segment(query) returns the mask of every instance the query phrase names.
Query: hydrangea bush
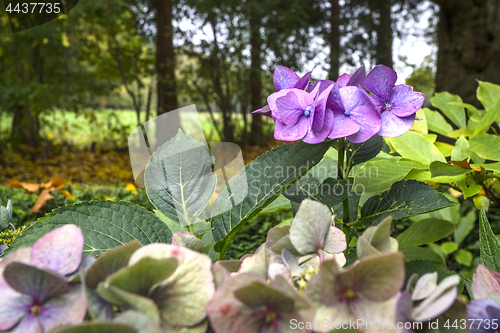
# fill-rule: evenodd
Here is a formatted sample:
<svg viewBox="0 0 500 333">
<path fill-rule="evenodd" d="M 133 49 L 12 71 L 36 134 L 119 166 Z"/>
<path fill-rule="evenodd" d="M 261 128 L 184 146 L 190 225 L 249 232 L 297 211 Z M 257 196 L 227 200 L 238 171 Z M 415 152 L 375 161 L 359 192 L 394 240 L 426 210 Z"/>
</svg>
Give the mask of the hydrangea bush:
<svg viewBox="0 0 500 333">
<path fill-rule="evenodd" d="M 267 98 L 268 105 L 257 111 L 271 117 L 275 123 L 275 138 L 286 141 L 303 141 L 273 149 L 250 163 L 230 181 L 226 188 L 212 201 L 216 180 L 209 148 L 181 132 L 154 153 L 145 171 L 145 182 L 149 199 L 156 209 L 154 213 L 132 203 L 105 201 L 65 206 L 40 219 L 17 237 L 0 261 L 0 332 L 32 333 L 117 332 L 253 333 L 258 332 L 444 332 L 497 332 L 500 318 L 500 242 L 492 231 L 483 205 L 479 216 L 480 264 L 469 279 L 446 269 L 445 258 L 433 247 L 435 242 L 454 234 L 457 240 L 467 234 L 467 226 L 431 217 L 434 211 L 451 210 L 458 206 L 453 197 L 444 195 L 428 184 L 448 183 L 454 186 L 463 180 L 452 178 L 464 175 L 477 183 L 497 176 L 494 170 L 474 165 L 485 152 L 484 146 L 472 145 L 465 150 L 466 136 L 473 140 L 476 129 L 464 133 L 450 153 L 453 161 L 464 161 L 459 165 L 448 163 L 428 132 L 433 114 L 422 113 L 423 95 L 406 85 L 395 85 L 397 74 L 391 69 L 379 64 L 366 75 L 363 66 L 352 75 L 344 74 L 335 81 L 321 80 L 310 84 L 310 72 L 301 78 L 287 67 L 277 67 L 273 79 L 276 91 Z M 226 252 L 234 236 L 244 224 L 259 214 L 281 209 L 282 204 L 293 207 L 294 219 L 269 230 L 266 242 L 255 251 L 239 259 L 227 257 Z M 402 218 L 416 219 L 409 228 L 394 239 L 390 232 Z M 12 206 L 0 207 L 0 226 L 6 228 L 11 218 Z M 491 118 L 492 107 L 500 109 L 500 102 L 488 103 L 482 117 Z M 487 129 L 479 119 L 477 137 Z M 322 168 L 336 172 L 322 175 Z"/>
</svg>

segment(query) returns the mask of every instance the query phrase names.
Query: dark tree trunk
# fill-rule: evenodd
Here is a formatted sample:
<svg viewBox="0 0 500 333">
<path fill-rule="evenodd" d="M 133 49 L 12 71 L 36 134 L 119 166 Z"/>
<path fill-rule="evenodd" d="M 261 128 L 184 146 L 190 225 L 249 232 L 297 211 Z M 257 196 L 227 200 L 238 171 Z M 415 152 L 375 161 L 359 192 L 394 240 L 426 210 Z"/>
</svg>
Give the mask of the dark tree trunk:
<svg viewBox="0 0 500 333">
<path fill-rule="evenodd" d="M 262 70 L 261 65 L 261 52 L 262 42 L 260 34 L 261 22 L 261 16 L 259 12 L 259 1 L 255 1 L 251 4 L 250 25 L 251 34 L 250 38 L 251 50 L 251 68 L 249 80 L 251 99 L 251 105 L 252 111 L 260 108 L 263 106 L 262 95 L 262 87 L 261 74 Z M 263 120 L 261 113 L 252 113 L 251 134 L 249 140 L 251 145 L 266 146 L 266 139 L 263 134 L 262 125 Z"/>
<path fill-rule="evenodd" d="M 172 24 L 173 16 L 173 0 L 156 0 L 157 18 L 156 16 L 157 30 L 157 48 L 156 59 L 157 81 L 157 94 L 158 98 L 157 109 L 158 116 L 173 110 L 178 109 L 178 105 L 175 76 L 175 58 L 173 42 L 173 28 Z M 166 122 L 161 130 L 157 131 L 156 136 L 159 144 L 164 143 L 177 133 L 177 129 L 180 125 L 180 121 L 177 117 L 174 120 L 173 113 Z"/>
<path fill-rule="evenodd" d="M 476 79 L 500 84 L 500 2 L 496 0 L 434 0 L 440 7 L 438 29 L 438 49 L 436 83 L 436 92 L 447 91 L 454 94 L 458 94 L 466 102 L 481 106 L 476 97 L 477 84 Z"/>
<path fill-rule="evenodd" d="M 29 104 L 19 104 L 14 111 L 14 114 L 11 133 L 10 140 L 13 145 L 14 149 L 18 149 L 20 144 L 33 148 L 40 147 L 40 137 L 39 132 L 40 128 L 39 117 Z M 24 86 L 28 86 L 33 80 L 37 80 L 38 83 L 42 84 L 44 80 L 44 74 L 43 57 L 41 53 L 41 47 L 38 43 L 33 49 L 33 64 L 34 72 L 29 70 L 27 65 L 23 62 L 19 62 L 19 75 L 22 80 Z M 29 99 L 25 97 L 25 102 Z"/>
<path fill-rule="evenodd" d="M 392 20 L 391 15 L 392 1 L 388 0 L 377 0 L 375 2 L 379 15 L 379 24 L 375 25 L 375 27 L 377 38 L 377 43 L 375 51 L 375 59 L 377 64 L 382 64 L 392 68 L 393 64 L 392 49 L 393 41 Z"/>
<path fill-rule="evenodd" d="M 340 57 L 340 9 L 339 0 L 329 0 L 331 6 L 330 13 L 330 33 L 328 38 L 330 47 L 330 62 L 329 79 L 336 80 L 339 75 Z"/>
</svg>

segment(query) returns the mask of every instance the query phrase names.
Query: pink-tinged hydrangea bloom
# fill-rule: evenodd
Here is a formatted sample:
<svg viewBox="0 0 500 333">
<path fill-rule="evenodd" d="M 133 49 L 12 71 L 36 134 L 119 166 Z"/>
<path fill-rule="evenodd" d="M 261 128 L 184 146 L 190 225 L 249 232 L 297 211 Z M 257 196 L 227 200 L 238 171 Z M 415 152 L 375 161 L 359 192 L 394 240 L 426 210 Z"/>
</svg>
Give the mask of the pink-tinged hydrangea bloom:
<svg viewBox="0 0 500 333">
<path fill-rule="evenodd" d="M 319 93 L 319 85 L 310 93 L 296 88 L 288 89 L 283 89 L 278 92 L 271 94 L 268 98 L 268 103 L 271 110 L 273 119 L 275 119 L 275 131 L 274 135 L 277 140 L 290 141 L 302 140 L 305 142 L 313 144 L 319 143 L 325 140 L 330 132 L 333 124 L 333 115 L 332 111 L 326 109 L 326 103 L 332 87 L 326 88 L 323 92 Z"/>
<path fill-rule="evenodd" d="M 331 90 L 327 103 L 327 108 L 333 112 L 334 116 L 334 122 L 330 133 L 327 137 L 332 138 L 336 138 L 347 137 L 348 140 L 354 143 L 360 143 L 366 141 L 379 132 L 381 125 L 381 119 L 379 113 L 375 110 L 374 106 L 370 100 L 362 90 L 353 86 L 339 87 L 339 84 L 334 84 Z"/>
<path fill-rule="evenodd" d="M 422 106 L 425 98 L 423 94 L 418 92 L 414 92 L 412 87 L 407 85 L 395 85 L 397 78 L 396 72 L 392 69 L 383 65 L 378 65 L 369 72 L 363 82 L 365 87 L 374 95 L 370 97 L 376 109 L 381 115 L 381 127 L 378 135 L 389 137 L 394 137 L 402 135 L 412 127 L 415 120 L 415 114 Z"/>
<path fill-rule="evenodd" d="M 2 298 L 0 305 L 0 331 L 8 330 L 13 333 L 44 333 L 59 325 L 81 323 L 85 317 L 86 309 L 86 298 L 80 285 L 73 286 L 66 281 L 70 274 L 78 270 L 82 263 L 82 252 L 84 244 L 83 236 L 80 229 L 74 225 L 65 225 L 46 234 L 36 242 L 32 248 L 23 248 L 9 254 L 0 263 L 0 294 Z"/>
<path fill-rule="evenodd" d="M 301 79 L 293 70 L 283 66 L 278 66 L 275 70 L 273 76 L 273 81 L 275 88 L 277 92 L 284 89 L 296 89 L 305 90 L 309 83 L 311 76 L 311 72 L 306 73 Z M 262 108 L 252 112 L 255 113 L 262 113 L 263 115 L 271 117 L 272 116 L 271 111 L 268 104 Z"/>
<path fill-rule="evenodd" d="M 476 319 L 471 326 L 469 332 L 476 333 L 498 332 L 498 326 L 492 325 L 494 323 L 500 326 L 500 274 L 494 270 L 490 270 L 483 265 L 479 264 L 473 277 L 473 281 L 471 285 L 471 291 L 474 298 L 475 298 L 467 307 L 468 316 L 469 320 Z"/>
<path fill-rule="evenodd" d="M 480 299 L 476 299 L 472 301 L 467 306 L 467 311 L 469 322 L 471 323 L 469 327 L 469 333 L 493 333 L 497 332 L 500 324 L 500 306 L 494 301 L 488 298 L 482 298 Z"/>
</svg>

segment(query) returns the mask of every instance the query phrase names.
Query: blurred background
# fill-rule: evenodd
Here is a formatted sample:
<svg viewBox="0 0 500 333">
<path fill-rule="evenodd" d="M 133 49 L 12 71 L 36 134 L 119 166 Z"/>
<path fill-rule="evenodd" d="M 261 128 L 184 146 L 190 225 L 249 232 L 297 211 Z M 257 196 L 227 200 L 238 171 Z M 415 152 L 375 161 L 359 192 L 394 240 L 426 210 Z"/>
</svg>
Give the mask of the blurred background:
<svg viewBox="0 0 500 333">
<path fill-rule="evenodd" d="M 475 95 L 478 79 L 500 84 L 500 1 L 496 0 L 218 0 L 75 0 L 68 13 L 42 25 L 14 33 L 7 15 L 5 3 L 0 3 L 0 205 L 12 198 L 19 225 L 65 204 L 95 199 L 130 200 L 151 208 L 144 191 L 135 187 L 127 146 L 128 135 L 139 125 L 159 115 L 186 105 L 196 104 L 207 140 L 234 142 L 241 146 L 246 163 L 278 143 L 273 138 L 273 123 L 267 118 L 251 112 L 265 105 L 267 96 L 274 91 L 272 73 L 277 65 L 287 66 L 302 75 L 311 70 L 313 79 L 335 79 L 342 73 L 352 73 L 363 63 L 368 70 L 378 63 L 393 67 L 399 74 L 398 83 L 407 83 L 430 98 L 434 92 L 445 91 L 459 95 L 468 103 L 478 105 Z"/>
</svg>

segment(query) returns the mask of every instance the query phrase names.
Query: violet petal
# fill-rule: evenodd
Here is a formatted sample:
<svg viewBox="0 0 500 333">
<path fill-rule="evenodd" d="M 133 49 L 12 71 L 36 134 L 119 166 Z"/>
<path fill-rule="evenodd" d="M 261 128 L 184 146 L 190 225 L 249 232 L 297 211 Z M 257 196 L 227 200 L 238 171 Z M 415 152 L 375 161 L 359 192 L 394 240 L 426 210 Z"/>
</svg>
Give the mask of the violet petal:
<svg viewBox="0 0 500 333">
<path fill-rule="evenodd" d="M 82 323 L 85 317 L 87 306 L 87 302 L 81 284 L 73 287 L 69 292 L 59 297 L 51 299 L 43 305 L 39 315 L 40 320 L 46 332 L 57 326 L 65 324 L 77 324 Z"/>
<path fill-rule="evenodd" d="M 262 108 L 254 111 L 251 113 L 260 113 L 264 115 L 265 116 L 271 117 L 272 113 L 270 108 L 269 105 L 267 105 Z"/>
<path fill-rule="evenodd" d="M 313 98 L 310 93 L 296 89 L 285 89 L 272 94 L 268 98 L 268 103 L 274 117 L 284 123 L 288 126 L 295 125 L 300 117 L 304 114 L 307 106 L 311 106 L 314 102 Z"/>
<path fill-rule="evenodd" d="M 411 115 L 407 117 L 403 117 L 401 118 L 396 116 L 393 112 L 389 111 L 384 111 L 381 115 L 381 129 L 377 134 L 381 136 L 390 137 L 396 137 L 401 135 L 405 133 L 410 130 L 414 123 L 415 119 L 415 114 Z"/>
<path fill-rule="evenodd" d="M 295 125 L 291 126 L 287 126 L 276 118 L 275 123 L 274 135 L 275 139 L 285 141 L 296 141 L 301 139 L 307 134 L 309 127 L 309 119 L 303 115 Z"/>
<path fill-rule="evenodd" d="M 312 128 L 307 132 L 307 133 L 302 139 L 305 143 L 315 144 L 323 142 L 328 136 L 330 132 L 334 122 L 334 118 L 333 113 L 331 110 L 327 109 L 326 111 L 325 109 L 325 115 L 323 127 L 321 131 L 317 131 Z"/>
<path fill-rule="evenodd" d="M 352 110 L 349 117 L 354 121 L 360 125 L 360 130 L 354 134 L 347 137 L 348 140 L 354 143 L 358 143 L 365 142 L 379 132 L 381 125 L 381 119 L 377 111 L 370 107 L 362 105 L 357 107 Z"/>
<path fill-rule="evenodd" d="M 406 85 L 399 85 L 393 88 L 389 102 L 394 104 L 390 109 L 399 117 L 405 117 L 411 115 L 419 110 L 423 104 L 425 97 L 422 93 L 417 92 L 413 92 L 413 87 Z"/>
<path fill-rule="evenodd" d="M 338 138 L 345 137 L 354 134 L 360 130 L 360 126 L 354 121 L 342 114 L 335 117 L 332 128 L 328 137 L 333 139 Z"/>
<path fill-rule="evenodd" d="M 33 246 L 31 254 L 30 264 L 37 267 L 51 269 L 63 275 L 67 275 L 75 271 L 79 266 L 81 261 L 84 242 L 83 234 L 77 226 L 70 224 L 57 228 L 41 237 Z"/>
<path fill-rule="evenodd" d="M 43 333 L 44 331 L 38 317 L 32 314 L 27 314 L 17 326 L 11 331 L 8 333 Z"/>
<path fill-rule="evenodd" d="M 0 283 L 0 294 L 2 297 L 0 304 L 0 331 L 8 330 L 18 323 L 25 315 L 29 312 L 32 305 L 32 299 L 27 295 L 21 294 L 17 292 L 11 288 L 5 283 Z"/>
<path fill-rule="evenodd" d="M 363 84 L 363 81 L 366 76 L 365 67 L 363 63 L 362 67 L 361 65 L 350 78 L 346 85 L 349 86 L 358 86 Z"/>
<path fill-rule="evenodd" d="M 279 91 L 283 89 L 288 89 L 293 88 L 295 84 L 299 81 L 299 76 L 292 70 L 286 67 L 282 66 L 278 66 L 275 70 L 273 76 L 273 81 L 276 91 Z"/>
<path fill-rule="evenodd" d="M 389 100 L 392 89 L 397 80 L 397 76 L 396 72 L 392 69 L 386 66 L 382 65 L 377 65 L 371 70 L 365 78 L 363 82 L 364 86 L 375 95 L 384 101 Z"/>
<path fill-rule="evenodd" d="M 300 89 L 301 90 L 305 90 L 307 87 L 311 78 L 311 73 L 313 72 L 307 72 L 303 77 L 298 80 L 292 88 Z"/>
<path fill-rule="evenodd" d="M 317 131 L 322 131 L 325 120 L 325 113 L 326 103 L 330 93 L 333 87 L 333 83 L 320 93 L 316 99 L 316 104 L 312 114 L 312 128 Z M 328 133 L 331 128 L 331 126 L 328 130 Z"/>
<path fill-rule="evenodd" d="M 336 82 L 340 87 L 344 87 L 347 86 L 348 83 L 351 78 L 351 75 L 346 73 L 345 73 L 340 76 L 339 77 Z"/>
</svg>

